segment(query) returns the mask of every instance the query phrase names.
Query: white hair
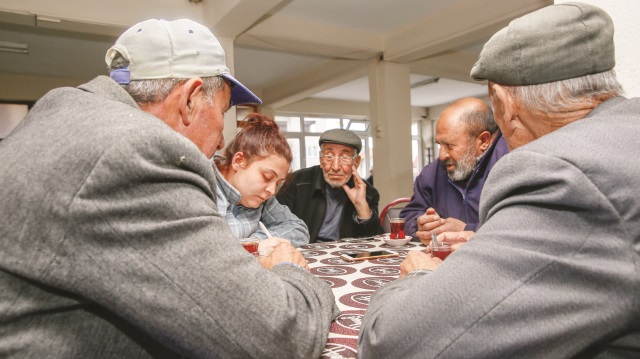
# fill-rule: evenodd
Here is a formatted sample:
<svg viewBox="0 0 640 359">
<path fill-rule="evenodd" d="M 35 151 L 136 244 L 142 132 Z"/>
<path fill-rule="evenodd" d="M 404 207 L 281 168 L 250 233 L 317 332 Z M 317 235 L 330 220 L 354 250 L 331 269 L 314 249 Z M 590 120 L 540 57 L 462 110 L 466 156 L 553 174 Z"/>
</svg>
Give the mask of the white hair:
<svg viewBox="0 0 640 359">
<path fill-rule="evenodd" d="M 536 85 L 516 86 L 502 86 L 513 97 L 521 104 L 529 110 L 533 110 L 548 113 L 553 113 L 569 111 L 586 102 L 594 101 L 601 102 L 613 97 L 624 95 L 624 91 L 616 77 L 614 69 L 604 72 L 558 81 Z"/>
</svg>

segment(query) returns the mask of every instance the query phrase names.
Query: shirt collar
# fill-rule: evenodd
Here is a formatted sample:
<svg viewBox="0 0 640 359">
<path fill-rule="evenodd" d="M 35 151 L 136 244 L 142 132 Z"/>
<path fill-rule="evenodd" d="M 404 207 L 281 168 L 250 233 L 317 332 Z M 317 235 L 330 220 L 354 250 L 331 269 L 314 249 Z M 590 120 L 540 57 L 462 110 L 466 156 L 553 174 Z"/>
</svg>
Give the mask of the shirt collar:
<svg viewBox="0 0 640 359">
<path fill-rule="evenodd" d="M 231 185 L 224 177 L 218 169 L 214 163 L 213 167 L 217 180 L 217 184 L 224 194 L 230 204 L 234 205 L 238 205 L 241 198 L 240 192 Z"/>
</svg>

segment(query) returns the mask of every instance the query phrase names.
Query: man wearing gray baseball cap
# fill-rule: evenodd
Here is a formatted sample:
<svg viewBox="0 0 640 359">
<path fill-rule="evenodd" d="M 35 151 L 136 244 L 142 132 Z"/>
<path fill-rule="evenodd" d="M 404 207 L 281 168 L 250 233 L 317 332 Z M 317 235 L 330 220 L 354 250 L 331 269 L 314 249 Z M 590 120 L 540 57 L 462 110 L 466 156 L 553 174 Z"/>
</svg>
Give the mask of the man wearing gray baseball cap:
<svg viewBox="0 0 640 359">
<path fill-rule="evenodd" d="M 640 186 L 640 146 L 634 145 L 640 137 L 640 98 L 625 99 L 613 69 L 615 63 L 612 20 L 601 8 L 581 3 L 563 3 L 547 7 L 517 19 L 495 34 L 485 45 L 470 75 L 477 80 L 487 80 L 496 121 L 512 151 L 497 163 L 483 189 L 480 207 L 480 228 L 472 238 L 442 262 L 418 251 L 411 251 L 401 266 L 402 278 L 384 287 L 373 296 L 364 318 L 359 343 L 361 357 L 483 358 L 640 358 L 640 290 L 640 198 L 637 193 Z M 444 233 L 437 240 L 456 239 L 457 233 Z"/>
<path fill-rule="evenodd" d="M 209 159 L 222 144 L 223 116 L 230 106 L 261 101 L 229 74 L 221 44 L 207 28 L 190 20 L 146 20 L 128 29 L 106 53 L 111 77 L 101 76 L 77 88 L 60 88 L 49 92 L 36 103 L 23 122 L 0 145 L 0 312 L 0 357 L 41 358 L 134 358 L 165 357 L 218 358 L 242 357 L 273 358 L 285 357 L 316 358 L 322 352 L 331 322 L 339 312 L 328 284 L 309 273 L 305 258 L 287 242 L 278 245 L 270 256 L 260 262 L 241 247 L 216 209 L 215 175 Z"/>
</svg>

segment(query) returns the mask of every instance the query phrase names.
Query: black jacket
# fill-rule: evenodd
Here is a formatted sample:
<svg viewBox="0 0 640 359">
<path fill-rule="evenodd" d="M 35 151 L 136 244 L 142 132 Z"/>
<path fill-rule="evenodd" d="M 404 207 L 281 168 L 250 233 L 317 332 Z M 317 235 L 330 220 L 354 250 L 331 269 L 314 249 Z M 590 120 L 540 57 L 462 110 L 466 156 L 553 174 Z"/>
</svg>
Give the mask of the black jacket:
<svg viewBox="0 0 640 359">
<path fill-rule="evenodd" d="M 310 235 L 310 242 L 314 243 L 319 232 L 325 216 L 326 206 L 326 196 L 325 192 L 327 185 L 320 166 L 315 166 L 299 170 L 293 173 L 291 178 L 277 195 L 277 199 L 282 205 L 287 205 L 292 212 L 307 224 Z M 372 212 L 372 217 L 361 223 L 356 222 L 356 212 L 353 203 L 347 199 L 342 215 L 340 229 L 340 238 L 368 236 L 382 233 L 378 211 L 379 193 L 372 185 L 366 185 L 366 200 Z M 347 183 L 350 187 L 354 187 L 353 176 Z"/>
</svg>

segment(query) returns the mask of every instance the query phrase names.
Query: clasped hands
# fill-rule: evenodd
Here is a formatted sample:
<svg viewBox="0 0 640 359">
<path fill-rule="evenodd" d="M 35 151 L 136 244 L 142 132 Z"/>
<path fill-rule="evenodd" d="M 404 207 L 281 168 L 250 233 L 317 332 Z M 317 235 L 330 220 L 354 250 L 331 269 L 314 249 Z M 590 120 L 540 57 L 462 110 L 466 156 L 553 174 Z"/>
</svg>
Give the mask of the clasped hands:
<svg viewBox="0 0 640 359">
<path fill-rule="evenodd" d="M 446 232 L 459 232 L 464 231 L 466 224 L 460 220 L 451 217 L 444 219 L 434 210 L 436 209 L 429 207 L 425 213 L 417 218 L 417 228 L 416 235 L 424 245 L 428 245 L 430 242 L 432 233 L 439 234 Z"/>
</svg>

